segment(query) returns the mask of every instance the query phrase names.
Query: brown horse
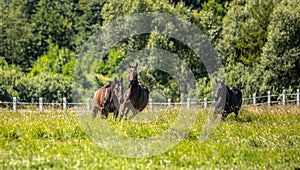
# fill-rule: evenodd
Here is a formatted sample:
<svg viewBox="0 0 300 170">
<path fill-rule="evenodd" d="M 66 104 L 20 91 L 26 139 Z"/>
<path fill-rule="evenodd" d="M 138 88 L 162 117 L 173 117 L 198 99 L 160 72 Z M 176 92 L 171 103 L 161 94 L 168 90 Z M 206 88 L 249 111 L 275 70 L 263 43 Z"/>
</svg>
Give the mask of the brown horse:
<svg viewBox="0 0 300 170">
<path fill-rule="evenodd" d="M 114 119 L 115 121 L 118 116 L 119 112 L 120 104 L 123 103 L 123 98 L 122 93 L 123 95 L 122 79 L 119 81 L 115 79 L 114 80 L 110 82 L 107 85 L 100 88 L 96 91 L 94 95 L 92 105 L 93 115 L 94 119 L 97 115 L 99 109 L 100 111 L 100 116 L 102 119 L 106 119 L 108 117 L 108 113 L 113 112 L 114 112 Z"/>
<path fill-rule="evenodd" d="M 137 66 L 130 66 L 129 64 L 129 74 L 128 78 L 130 82 L 130 83 L 124 95 L 124 104 L 121 111 L 121 114 L 120 121 L 123 117 L 125 112 L 125 120 L 127 117 L 127 115 L 130 109 L 132 112 L 130 119 L 134 117 L 137 113 L 141 112 L 146 106 L 148 104 L 149 96 L 149 92 L 148 88 L 144 85 L 138 82 L 138 78 L 137 69 L 138 64 L 135 65 Z"/>
</svg>

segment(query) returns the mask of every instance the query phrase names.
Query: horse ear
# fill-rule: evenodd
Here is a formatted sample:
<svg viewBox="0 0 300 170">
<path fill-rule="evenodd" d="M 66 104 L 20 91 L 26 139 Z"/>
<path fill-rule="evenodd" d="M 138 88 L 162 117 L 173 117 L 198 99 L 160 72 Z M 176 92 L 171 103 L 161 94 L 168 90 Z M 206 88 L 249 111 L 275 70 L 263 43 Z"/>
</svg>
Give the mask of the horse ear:
<svg viewBox="0 0 300 170">
<path fill-rule="evenodd" d="M 136 69 L 138 67 L 138 63 L 136 61 Z"/>
</svg>

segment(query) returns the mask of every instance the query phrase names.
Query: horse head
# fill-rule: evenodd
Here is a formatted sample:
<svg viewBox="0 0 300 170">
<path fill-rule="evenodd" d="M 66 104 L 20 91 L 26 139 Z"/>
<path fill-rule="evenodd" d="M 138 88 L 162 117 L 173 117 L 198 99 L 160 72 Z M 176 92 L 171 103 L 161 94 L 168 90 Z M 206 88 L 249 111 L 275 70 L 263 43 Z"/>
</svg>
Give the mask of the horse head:
<svg viewBox="0 0 300 170">
<path fill-rule="evenodd" d="M 225 85 L 224 80 L 220 81 L 217 81 L 216 79 L 215 92 L 215 96 L 214 94 L 215 101 L 215 105 L 214 110 L 215 114 L 218 114 L 223 112 L 225 105 L 226 100 L 227 88 L 226 83 Z"/>
<path fill-rule="evenodd" d="M 121 80 L 117 80 L 116 78 L 112 81 L 111 86 L 112 96 L 116 97 L 118 101 L 118 103 L 122 104 L 123 102 L 123 91 L 122 78 L 119 79 Z"/>
<path fill-rule="evenodd" d="M 136 62 L 136 66 L 133 66 L 129 65 L 129 70 L 128 79 L 130 83 L 131 84 L 138 81 L 137 67 L 138 65 Z"/>
</svg>

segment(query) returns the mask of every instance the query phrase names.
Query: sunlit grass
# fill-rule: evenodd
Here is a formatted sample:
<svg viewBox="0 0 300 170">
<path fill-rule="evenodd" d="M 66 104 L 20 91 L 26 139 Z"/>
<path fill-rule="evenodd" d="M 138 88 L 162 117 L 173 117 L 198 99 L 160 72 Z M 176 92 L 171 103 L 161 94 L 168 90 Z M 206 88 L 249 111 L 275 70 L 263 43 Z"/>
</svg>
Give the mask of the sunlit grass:
<svg viewBox="0 0 300 170">
<path fill-rule="evenodd" d="M 300 108 L 295 106 L 281 107 L 267 107 L 247 108 L 243 109 L 237 119 L 234 118 L 234 114 L 229 115 L 226 121 L 219 124 L 211 136 L 206 140 L 199 140 L 204 126 L 208 117 L 208 110 L 198 111 L 198 115 L 195 124 L 183 140 L 177 145 L 167 152 L 155 156 L 143 158 L 126 158 L 115 155 L 99 147 L 90 137 L 82 126 L 75 112 L 60 112 L 56 111 L 44 113 L 16 112 L 2 112 L 0 119 L 0 169 L 27 168 L 33 169 L 38 168 L 52 168 L 56 169 L 69 168 L 75 168 L 92 169 L 96 168 L 119 169 L 144 169 L 148 168 L 155 169 L 177 169 L 182 168 L 193 169 L 197 168 L 206 169 L 224 168 L 243 169 L 293 169 L 300 166 Z M 179 109 L 172 109 L 157 113 L 151 113 L 149 112 L 141 113 L 133 120 L 125 120 L 114 122 L 111 115 L 106 121 L 98 120 L 99 123 L 104 122 L 108 124 L 114 132 L 129 137 L 146 138 L 159 135 L 172 126 L 179 113 Z M 188 110 L 183 113 L 189 114 Z"/>
</svg>

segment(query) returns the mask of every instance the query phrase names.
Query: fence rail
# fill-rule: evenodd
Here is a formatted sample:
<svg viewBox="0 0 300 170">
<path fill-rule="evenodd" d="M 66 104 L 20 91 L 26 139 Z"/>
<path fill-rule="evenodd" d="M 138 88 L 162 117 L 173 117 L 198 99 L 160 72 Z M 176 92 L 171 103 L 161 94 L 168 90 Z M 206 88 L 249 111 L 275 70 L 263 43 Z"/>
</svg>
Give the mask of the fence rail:
<svg viewBox="0 0 300 170">
<path fill-rule="evenodd" d="M 258 96 L 254 93 L 252 98 L 243 98 L 243 106 L 255 106 L 266 105 L 270 106 L 273 104 L 281 104 L 284 106 L 288 104 L 286 103 L 295 103 L 298 107 L 300 104 L 300 97 L 299 88 L 298 90 L 297 88 L 296 93 L 291 93 L 287 94 L 285 90 L 283 90 L 282 94 L 273 94 L 269 91 L 268 90 L 267 95 L 262 96 Z M 39 98 L 39 102 L 18 102 L 16 97 L 13 97 L 13 101 L 11 102 L 1 102 L 0 100 L 0 106 L 3 105 L 12 105 L 12 109 L 15 113 L 17 110 L 17 106 L 20 105 L 38 105 L 39 111 L 42 112 L 44 111 L 44 106 L 47 105 L 55 105 L 62 106 L 63 111 L 67 110 L 67 106 L 72 106 L 81 105 L 86 107 L 87 111 L 90 111 L 91 106 L 91 102 L 90 98 L 87 98 L 86 102 L 84 102 L 68 103 L 66 97 L 62 98 L 62 103 L 55 102 L 57 103 L 45 103 L 42 97 Z M 190 98 L 187 98 L 186 102 L 172 102 L 171 99 L 168 99 L 167 102 L 153 102 L 152 99 L 149 99 L 149 110 L 153 112 L 154 106 L 170 107 L 173 105 L 179 105 L 184 106 L 184 105 L 189 109 L 190 109 L 192 105 L 196 105 L 201 106 L 206 109 L 210 103 L 211 104 L 215 102 L 206 98 L 205 98 L 201 101 L 191 101 Z M 278 96 L 282 97 L 281 100 L 272 100 L 272 97 L 280 97 Z M 258 102 L 258 100 L 262 101 L 263 102 Z"/>
</svg>

